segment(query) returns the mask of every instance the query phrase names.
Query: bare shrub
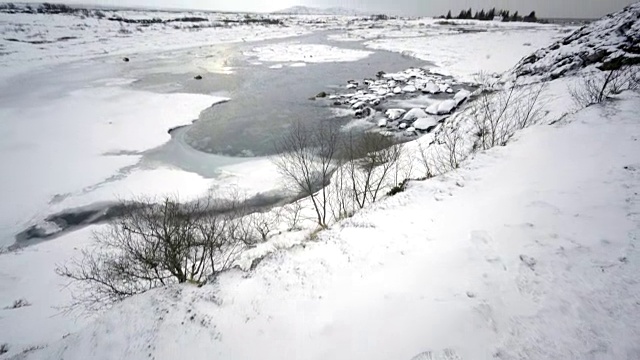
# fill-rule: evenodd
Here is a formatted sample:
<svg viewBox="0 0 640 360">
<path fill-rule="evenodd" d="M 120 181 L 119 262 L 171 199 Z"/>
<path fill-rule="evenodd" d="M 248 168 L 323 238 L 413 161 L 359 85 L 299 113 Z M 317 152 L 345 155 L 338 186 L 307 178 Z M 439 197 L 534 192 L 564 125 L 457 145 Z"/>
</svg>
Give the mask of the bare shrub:
<svg viewBox="0 0 640 360">
<path fill-rule="evenodd" d="M 345 165 L 349 182 L 349 189 L 357 207 L 361 209 L 368 204 L 376 201 L 381 194 L 387 193 L 390 188 L 397 185 L 395 171 L 400 170 L 397 166 L 402 155 L 403 144 L 395 145 L 393 139 L 377 133 L 366 133 L 360 137 L 349 136 L 345 143 L 344 148 L 346 152 L 348 161 Z"/>
<path fill-rule="evenodd" d="M 461 160 L 464 160 L 466 154 L 463 149 L 463 138 L 460 132 L 455 129 L 448 127 L 442 129 L 439 138 L 441 150 L 438 155 L 439 172 L 443 173 L 454 170 L 459 168 Z"/>
<path fill-rule="evenodd" d="M 339 134 L 337 126 L 331 123 L 321 124 L 314 126 L 303 126 L 299 121 L 291 126 L 290 131 L 279 140 L 276 145 L 276 151 L 279 155 L 272 158 L 279 171 L 286 179 L 292 183 L 295 189 L 310 198 L 315 211 L 318 225 L 324 228 L 328 227 L 330 211 L 328 207 L 329 201 L 326 186 L 330 182 L 332 174 L 339 167 L 336 159 Z"/>
<path fill-rule="evenodd" d="M 429 146 L 423 146 L 422 143 L 418 142 L 418 147 L 419 159 L 421 164 L 424 168 L 425 175 L 424 176 L 425 179 L 430 179 L 436 175 L 434 169 L 435 165 L 434 165 L 430 156 L 429 155 Z"/>
<path fill-rule="evenodd" d="M 285 205 L 282 209 L 281 215 L 282 219 L 286 222 L 288 231 L 299 230 L 300 228 L 300 224 L 303 219 L 302 213 L 303 207 L 300 199 L 290 204 Z"/>
<path fill-rule="evenodd" d="M 333 219 L 336 221 L 347 218 L 352 216 L 355 211 L 355 207 L 354 205 L 355 201 L 349 185 L 350 178 L 348 177 L 349 172 L 343 163 L 342 165 L 337 168 L 332 178 L 330 186 L 330 208 L 332 212 Z"/>
<path fill-rule="evenodd" d="M 6 343 L 2 343 L 4 344 L 0 344 L 0 355 L 2 355 L 8 352 L 9 352 L 9 345 Z"/>
<path fill-rule="evenodd" d="M 248 226 L 250 232 L 251 230 L 260 241 L 265 241 L 278 230 L 277 229 L 281 222 L 281 218 L 280 209 L 276 209 L 268 212 L 254 212 L 242 219 Z M 255 241 L 246 244 L 251 245 L 256 242 Z"/>
<path fill-rule="evenodd" d="M 639 77 L 640 71 L 637 66 L 621 66 L 619 68 L 607 71 L 603 71 L 583 76 L 577 85 L 569 88 L 569 92 L 572 97 L 575 104 L 580 108 L 587 107 L 592 105 L 601 103 L 609 98 L 626 90 L 637 90 L 640 86 L 640 81 Z"/>
<path fill-rule="evenodd" d="M 31 306 L 31 302 L 30 304 L 26 299 L 18 299 L 11 303 L 13 304 L 4 308 L 7 309 L 17 309 L 19 308 Z"/>
<path fill-rule="evenodd" d="M 514 104 L 513 119 L 516 130 L 520 130 L 528 127 L 538 122 L 542 117 L 544 104 L 541 100 L 541 96 L 546 87 L 545 83 L 541 83 L 536 85 L 523 86 L 518 93 Z"/>
<path fill-rule="evenodd" d="M 81 259 L 74 259 L 70 263 L 57 267 L 56 273 L 79 283 L 80 290 L 71 307 L 84 306 L 91 311 L 151 289 L 171 284 L 188 282 L 201 284 L 214 279 L 221 272 L 229 268 L 244 245 L 232 233 L 236 213 L 214 211 L 216 205 L 209 199 L 182 204 L 172 197 L 166 197 L 159 204 L 147 198 L 125 203 L 125 213 L 111 222 L 107 229 L 95 233 L 95 246 L 83 251 Z"/>
<path fill-rule="evenodd" d="M 542 108 L 541 95 L 545 88 L 545 84 L 519 85 L 515 82 L 505 89 L 495 89 L 495 84 L 483 85 L 481 94 L 475 102 L 471 109 L 471 113 L 478 138 L 477 148 L 485 150 L 497 146 L 504 146 L 509 141 L 516 131 L 527 127 L 538 122 L 542 116 Z"/>
</svg>

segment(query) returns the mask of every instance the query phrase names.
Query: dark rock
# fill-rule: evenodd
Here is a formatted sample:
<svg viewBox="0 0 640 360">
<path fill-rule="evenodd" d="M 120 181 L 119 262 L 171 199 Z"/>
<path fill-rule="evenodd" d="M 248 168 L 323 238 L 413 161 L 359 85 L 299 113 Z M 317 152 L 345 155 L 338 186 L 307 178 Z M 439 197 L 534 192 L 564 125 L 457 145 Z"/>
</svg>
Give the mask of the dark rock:
<svg viewBox="0 0 640 360">
<path fill-rule="evenodd" d="M 376 75 L 377 78 L 380 79 L 387 73 L 383 71 L 379 71 Z"/>
<path fill-rule="evenodd" d="M 316 96 L 316 98 L 324 98 L 328 96 L 329 95 L 325 92 L 323 91 L 319 93 Z"/>
<path fill-rule="evenodd" d="M 193 78 L 196 80 L 201 80 L 204 78 L 200 75 L 197 75 Z"/>
<path fill-rule="evenodd" d="M 586 60 L 587 64 L 591 64 L 595 63 L 600 62 L 606 57 L 610 54 L 607 50 L 601 49 L 592 54 L 588 55 L 585 60 Z"/>
<path fill-rule="evenodd" d="M 336 101 L 332 104 L 335 106 L 340 106 L 343 104 L 339 101 Z"/>
<path fill-rule="evenodd" d="M 124 57 L 123 60 L 124 62 L 128 62 L 131 60 L 127 57 Z"/>
</svg>

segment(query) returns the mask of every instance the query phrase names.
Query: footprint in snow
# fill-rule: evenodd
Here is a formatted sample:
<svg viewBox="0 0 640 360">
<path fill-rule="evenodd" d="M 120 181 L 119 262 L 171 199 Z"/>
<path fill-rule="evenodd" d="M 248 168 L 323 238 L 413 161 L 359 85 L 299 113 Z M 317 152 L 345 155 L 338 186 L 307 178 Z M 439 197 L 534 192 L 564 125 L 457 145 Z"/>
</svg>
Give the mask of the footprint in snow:
<svg viewBox="0 0 640 360">
<path fill-rule="evenodd" d="M 463 360 L 454 350 L 450 349 L 445 349 L 441 351 L 425 351 L 415 356 L 410 360 Z"/>
<path fill-rule="evenodd" d="M 493 246 L 493 239 L 490 234 L 484 231 L 473 231 L 469 234 L 472 242 L 484 256 L 485 261 L 501 269 L 506 271 L 507 269 L 505 264 L 497 253 Z"/>
</svg>

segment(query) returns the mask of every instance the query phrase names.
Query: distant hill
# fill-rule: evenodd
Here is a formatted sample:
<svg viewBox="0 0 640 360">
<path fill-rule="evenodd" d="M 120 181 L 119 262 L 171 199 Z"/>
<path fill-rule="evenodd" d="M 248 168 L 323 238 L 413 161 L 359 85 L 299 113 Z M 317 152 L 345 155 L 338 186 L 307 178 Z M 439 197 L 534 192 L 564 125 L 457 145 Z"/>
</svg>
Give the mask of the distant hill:
<svg viewBox="0 0 640 360">
<path fill-rule="evenodd" d="M 280 14 L 303 15 L 329 15 L 352 16 L 357 16 L 368 15 L 364 13 L 356 10 L 337 7 L 329 8 L 318 8 L 303 6 L 296 6 L 277 11 L 272 14 Z"/>
</svg>

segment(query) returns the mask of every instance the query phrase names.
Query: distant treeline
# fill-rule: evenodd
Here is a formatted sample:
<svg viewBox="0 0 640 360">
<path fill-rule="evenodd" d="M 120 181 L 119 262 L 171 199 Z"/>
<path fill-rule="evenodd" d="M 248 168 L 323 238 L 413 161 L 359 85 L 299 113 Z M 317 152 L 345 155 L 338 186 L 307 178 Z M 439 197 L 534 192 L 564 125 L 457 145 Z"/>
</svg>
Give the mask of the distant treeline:
<svg viewBox="0 0 640 360">
<path fill-rule="evenodd" d="M 483 9 L 474 13 L 472 9 L 470 9 L 461 11 L 457 16 L 453 17 L 451 11 L 448 12 L 446 16 L 442 16 L 441 18 L 450 19 L 472 19 L 486 21 L 497 19 L 504 22 L 538 22 L 535 11 L 532 11 L 528 16 L 521 16 L 517 11 L 512 14 L 509 10 L 497 10 L 495 7 L 487 11 Z"/>
</svg>

